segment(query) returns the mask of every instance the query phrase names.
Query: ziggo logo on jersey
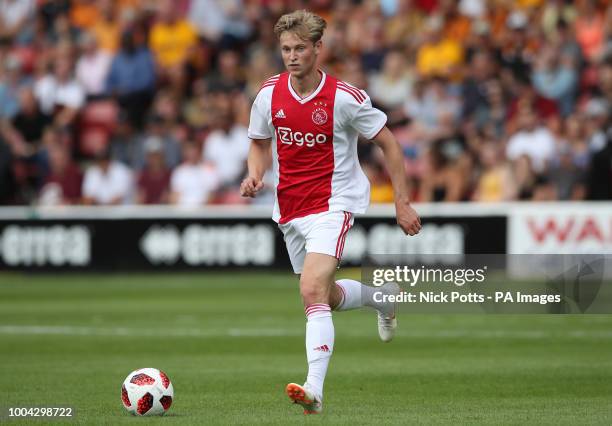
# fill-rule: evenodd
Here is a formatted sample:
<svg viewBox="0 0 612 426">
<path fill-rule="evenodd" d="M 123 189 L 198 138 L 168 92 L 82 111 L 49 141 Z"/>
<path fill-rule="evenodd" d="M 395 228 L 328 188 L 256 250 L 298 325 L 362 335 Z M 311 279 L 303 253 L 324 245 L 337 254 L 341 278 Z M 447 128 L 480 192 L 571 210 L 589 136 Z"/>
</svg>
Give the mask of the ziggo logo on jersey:
<svg viewBox="0 0 612 426">
<path fill-rule="evenodd" d="M 283 127 L 277 127 L 277 134 L 280 141 L 284 144 L 294 144 L 298 146 L 306 145 L 308 147 L 312 147 L 317 143 L 321 144 L 327 142 L 327 137 L 325 134 L 321 134 L 305 133 L 297 131 L 295 133 L 291 128 Z"/>
</svg>

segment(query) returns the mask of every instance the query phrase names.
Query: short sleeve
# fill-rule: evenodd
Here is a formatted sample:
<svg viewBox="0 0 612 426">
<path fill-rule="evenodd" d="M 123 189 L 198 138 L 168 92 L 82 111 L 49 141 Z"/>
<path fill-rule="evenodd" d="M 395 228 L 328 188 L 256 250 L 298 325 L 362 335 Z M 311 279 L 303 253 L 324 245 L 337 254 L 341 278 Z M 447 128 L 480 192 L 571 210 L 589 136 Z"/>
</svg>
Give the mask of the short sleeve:
<svg viewBox="0 0 612 426">
<path fill-rule="evenodd" d="M 264 91 L 262 89 L 257 96 L 251 108 L 250 121 L 248 131 L 248 137 L 252 139 L 267 139 L 272 137 L 272 135 L 268 123 L 268 118 L 266 113 L 265 102 L 270 102 L 271 101 L 268 97 L 264 95 Z"/>
<path fill-rule="evenodd" d="M 359 93 L 365 96 L 365 99 L 350 99 L 349 106 L 350 116 L 349 121 L 351 126 L 367 139 L 372 139 L 378 135 L 385 125 L 387 121 L 387 117 L 385 113 L 376 108 L 373 107 L 370 99 L 364 91 L 360 91 Z"/>
</svg>

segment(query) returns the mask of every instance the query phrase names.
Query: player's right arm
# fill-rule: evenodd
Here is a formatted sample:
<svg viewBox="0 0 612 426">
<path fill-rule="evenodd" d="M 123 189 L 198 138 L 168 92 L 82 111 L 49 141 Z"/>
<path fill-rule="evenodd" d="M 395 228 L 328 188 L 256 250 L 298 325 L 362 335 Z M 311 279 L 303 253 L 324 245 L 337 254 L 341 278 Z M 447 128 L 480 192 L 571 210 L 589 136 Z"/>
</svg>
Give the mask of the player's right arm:
<svg viewBox="0 0 612 426">
<path fill-rule="evenodd" d="M 271 166 L 271 138 L 266 139 L 252 139 L 247 161 L 248 167 L 248 176 L 242 181 L 240 189 L 241 196 L 246 197 L 255 197 L 257 193 L 264 187 L 263 180 L 264 173 Z"/>
<path fill-rule="evenodd" d="M 248 136 L 251 140 L 247 161 L 248 169 L 248 176 L 241 182 L 240 192 L 242 197 L 255 197 L 258 192 L 263 188 L 263 177 L 265 172 L 271 165 L 272 160 L 271 143 L 273 130 L 271 128 L 271 94 L 273 87 L 268 85 L 260 90 L 251 108 Z"/>
</svg>

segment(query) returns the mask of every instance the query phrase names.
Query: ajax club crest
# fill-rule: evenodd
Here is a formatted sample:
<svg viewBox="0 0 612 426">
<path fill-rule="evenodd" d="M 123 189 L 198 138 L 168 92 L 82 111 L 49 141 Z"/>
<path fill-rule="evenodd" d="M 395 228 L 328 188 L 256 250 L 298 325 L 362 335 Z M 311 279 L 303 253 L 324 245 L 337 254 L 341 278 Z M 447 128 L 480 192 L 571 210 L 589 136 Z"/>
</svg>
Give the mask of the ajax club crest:
<svg viewBox="0 0 612 426">
<path fill-rule="evenodd" d="M 315 124 L 319 125 L 323 125 L 328 121 L 328 117 L 327 113 L 324 108 L 318 107 L 313 111 L 312 116 L 312 120 Z"/>
</svg>

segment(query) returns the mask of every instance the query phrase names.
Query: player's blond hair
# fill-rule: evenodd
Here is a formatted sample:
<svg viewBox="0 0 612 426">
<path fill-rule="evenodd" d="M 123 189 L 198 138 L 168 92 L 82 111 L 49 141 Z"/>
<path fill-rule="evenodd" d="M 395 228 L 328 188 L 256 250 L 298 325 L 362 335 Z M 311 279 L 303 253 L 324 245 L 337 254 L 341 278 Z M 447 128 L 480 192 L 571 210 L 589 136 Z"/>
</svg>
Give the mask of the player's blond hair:
<svg viewBox="0 0 612 426">
<path fill-rule="evenodd" d="M 291 13 L 281 16 L 274 27 L 274 32 L 278 39 L 284 31 L 288 31 L 294 33 L 300 38 L 304 40 L 309 40 L 314 43 L 320 40 L 327 25 L 326 21 L 319 16 L 306 10 L 298 10 Z"/>
</svg>

